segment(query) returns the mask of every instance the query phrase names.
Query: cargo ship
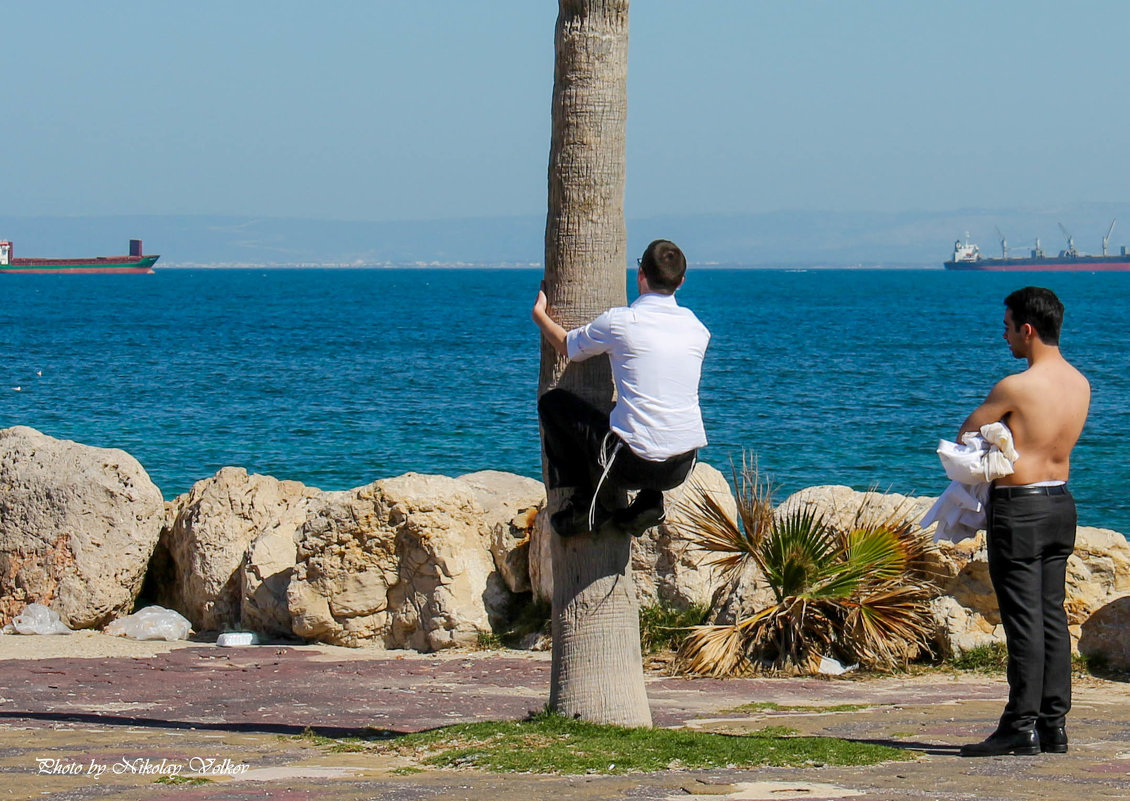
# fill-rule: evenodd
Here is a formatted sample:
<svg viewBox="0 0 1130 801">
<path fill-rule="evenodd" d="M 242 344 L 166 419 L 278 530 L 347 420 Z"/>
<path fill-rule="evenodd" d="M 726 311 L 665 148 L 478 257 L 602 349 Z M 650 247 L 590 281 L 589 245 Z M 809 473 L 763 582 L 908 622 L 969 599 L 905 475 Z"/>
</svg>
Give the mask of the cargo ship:
<svg viewBox="0 0 1130 801">
<path fill-rule="evenodd" d="M 142 241 L 138 239 L 130 239 L 129 255 L 100 257 L 51 259 L 41 258 L 17 258 L 13 256 L 12 241 L 0 241 L 0 274 L 9 273 L 34 274 L 142 274 L 153 273 L 153 266 L 159 258 L 158 254 L 147 256 L 143 254 Z"/>
<path fill-rule="evenodd" d="M 968 233 L 964 242 L 956 240 L 952 259 L 943 263 L 946 270 L 984 271 L 1070 271 L 1075 272 L 1130 271 L 1130 258 L 1126 246 L 1122 246 L 1118 255 L 1108 255 L 1108 242 L 1116 221 L 1112 221 L 1106 236 L 1102 240 L 1102 255 L 1084 254 L 1075 248 L 1073 237 L 1061 223 L 1060 228 L 1067 240 L 1067 248 L 1052 256 L 1047 256 L 1041 246 L 1038 238 L 1027 256 L 1019 257 L 1010 256 L 1007 241 L 998 228 L 997 232 L 1003 255 L 999 258 L 982 256 L 977 245 L 970 242 Z"/>
</svg>

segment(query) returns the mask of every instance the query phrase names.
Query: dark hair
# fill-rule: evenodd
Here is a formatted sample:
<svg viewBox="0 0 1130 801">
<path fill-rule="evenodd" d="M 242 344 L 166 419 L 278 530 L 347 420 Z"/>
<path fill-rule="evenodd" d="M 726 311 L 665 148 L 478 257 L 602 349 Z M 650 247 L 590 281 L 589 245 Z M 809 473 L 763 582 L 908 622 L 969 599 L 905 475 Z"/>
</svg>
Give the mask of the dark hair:
<svg viewBox="0 0 1130 801">
<path fill-rule="evenodd" d="M 658 239 L 648 245 L 639 263 L 647 279 L 649 287 L 654 291 L 672 295 L 682 282 L 686 271 L 686 259 L 680 248 L 668 240 Z"/>
<path fill-rule="evenodd" d="M 1018 328 L 1025 324 L 1030 324 L 1043 343 L 1047 345 L 1058 346 L 1064 311 L 1064 305 L 1051 290 L 1040 287 L 1029 286 L 1012 292 L 1005 298 L 1004 303 L 1011 312 L 1014 326 Z"/>
</svg>

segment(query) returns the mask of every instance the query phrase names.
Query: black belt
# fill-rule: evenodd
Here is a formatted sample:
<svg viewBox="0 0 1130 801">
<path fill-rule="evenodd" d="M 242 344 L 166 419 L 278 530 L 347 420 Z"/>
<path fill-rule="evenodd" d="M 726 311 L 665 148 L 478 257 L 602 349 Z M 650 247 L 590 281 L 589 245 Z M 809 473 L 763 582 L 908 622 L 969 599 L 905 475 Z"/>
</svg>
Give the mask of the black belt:
<svg viewBox="0 0 1130 801">
<path fill-rule="evenodd" d="M 1012 498 L 1038 495 L 1051 496 L 1067 494 L 1067 488 L 1065 484 L 1046 486 L 993 486 L 992 491 L 992 498 Z"/>
</svg>

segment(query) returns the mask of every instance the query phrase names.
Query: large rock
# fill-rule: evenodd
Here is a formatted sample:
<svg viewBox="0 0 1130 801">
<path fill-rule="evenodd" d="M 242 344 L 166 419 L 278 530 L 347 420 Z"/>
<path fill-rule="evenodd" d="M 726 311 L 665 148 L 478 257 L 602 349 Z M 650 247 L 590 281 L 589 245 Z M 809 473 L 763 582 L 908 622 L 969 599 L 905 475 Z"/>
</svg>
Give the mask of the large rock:
<svg viewBox="0 0 1130 801">
<path fill-rule="evenodd" d="M 784 511 L 795 506 L 814 507 L 826 515 L 827 520 L 838 527 L 845 529 L 853 525 L 862 508 L 866 510 L 867 519 L 878 521 L 894 518 L 911 520 L 917 522 L 933 504 L 935 499 L 902 495 L 897 493 L 861 492 L 843 485 L 821 485 L 803 489 L 787 497 L 778 508 Z"/>
<path fill-rule="evenodd" d="M 688 520 L 690 506 L 696 497 L 709 496 L 717 500 L 732 517 L 736 517 L 736 504 L 730 486 L 723 474 L 710 465 L 699 462 L 683 485 L 664 494 L 667 514 L 664 522 L 633 541 L 632 554 L 632 571 L 640 606 L 661 605 L 684 609 L 694 605 L 709 605 L 721 582 L 717 569 L 711 567 L 711 555 L 700 547 Z"/>
<path fill-rule="evenodd" d="M 1067 598 L 1065 605 L 1070 621 L 1080 626 L 1089 616 L 1115 599 L 1130 593 L 1130 545 L 1123 534 L 1111 530 L 1091 527 L 1079 527 L 1077 531 L 1074 553 L 1067 563 Z"/>
<path fill-rule="evenodd" d="M 542 482 L 514 474 L 496 471 L 481 471 L 461 476 L 460 480 L 471 486 L 483 510 L 485 526 L 490 533 L 490 550 L 500 577 L 509 591 L 513 593 L 531 592 L 529 557 L 531 536 L 539 510 L 545 506 L 546 493 Z"/>
<path fill-rule="evenodd" d="M 946 655 L 958 654 L 975 646 L 1004 641 L 999 609 L 989 574 L 984 531 L 975 536 L 957 543 L 942 541 L 930 556 L 943 597 L 934 605 L 935 621 L 938 627 L 938 644 Z M 1090 527 L 1078 527 L 1076 535 L 1076 548 L 1067 563 L 1065 608 L 1074 645 L 1078 643 L 1083 627 L 1092 615 L 1115 600 L 1130 593 L 1130 543 L 1118 532 Z M 1092 652 L 1099 652 L 1097 643 Z M 1122 636 L 1130 642 L 1130 635 Z"/>
<path fill-rule="evenodd" d="M 160 536 L 173 564 L 173 587 L 167 588 L 165 597 L 200 630 L 224 631 L 243 628 L 270 635 L 290 634 L 290 616 L 284 599 L 296 558 L 295 535 L 306 519 L 308 507 L 319 491 L 299 483 L 256 474 L 249 475 L 243 468 L 225 467 L 212 477 L 197 482 L 189 492 L 170 503 L 170 521 Z"/>
<path fill-rule="evenodd" d="M 410 473 L 343 493 L 326 493 L 315 506 L 300 535 L 296 567 L 287 594 L 295 634 L 333 644 L 356 646 L 375 640 L 388 647 L 431 651 L 476 642 L 479 633 L 489 631 L 492 608 L 507 603 L 509 594 L 500 582 L 490 580 L 495 568 L 490 549 L 491 535 L 480 499 L 483 490 L 459 479 Z"/>
<path fill-rule="evenodd" d="M 1130 596 L 1125 595 L 1118 597 L 1096 610 L 1081 626 L 1081 634 L 1078 641 L 1078 649 L 1081 653 L 1090 657 L 1102 657 L 1110 668 L 1122 671 L 1130 671 L 1130 627 Z"/>
<path fill-rule="evenodd" d="M 550 509 L 543 507 L 536 516 L 531 532 L 527 552 L 528 572 L 533 598 L 551 605 L 553 594 L 553 579 L 551 549 L 551 538 L 554 536 L 550 522 Z"/>
<path fill-rule="evenodd" d="M 161 493 L 135 458 L 121 450 L 96 448 L 53 438 L 25 426 L 0 430 L 0 625 L 6 624 L 28 604 L 35 602 L 52 607 L 71 629 L 97 627 L 132 610 L 164 520 L 165 506 Z"/>
<path fill-rule="evenodd" d="M 953 657 L 977 648 L 1006 642 L 1003 627 L 999 622 L 992 623 L 979 612 L 961 604 L 957 599 L 947 595 L 943 595 L 931 600 L 931 612 L 935 625 L 935 642 L 944 656 Z"/>
</svg>

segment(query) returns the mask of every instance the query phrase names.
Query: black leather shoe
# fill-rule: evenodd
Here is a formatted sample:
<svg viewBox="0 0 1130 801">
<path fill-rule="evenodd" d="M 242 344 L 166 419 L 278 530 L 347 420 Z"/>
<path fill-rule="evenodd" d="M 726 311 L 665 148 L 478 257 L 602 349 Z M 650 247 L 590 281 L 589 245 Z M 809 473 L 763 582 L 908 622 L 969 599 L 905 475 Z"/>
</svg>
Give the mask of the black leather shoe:
<svg viewBox="0 0 1130 801">
<path fill-rule="evenodd" d="M 590 530 L 589 517 L 591 498 L 587 499 L 575 494 L 565 501 L 557 511 L 551 515 L 550 520 L 553 529 L 560 537 L 569 537 L 599 529 L 612 515 L 598 503 L 594 512 L 594 525 Z"/>
<path fill-rule="evenodd" d="M 1038 755 L 1041 751 L 1040 739 L 1034 729 L 1012 733 L 1004 733 L 996 732 L 984 741 L 979 743 L 961 746 L 960 753 L 961 757 L 982 757 L 1012 755 Z"/>
<path fill-rule="evenodd" d="M 1038 737 L 1041 751 L 1045 753 L 1066 753 L 1068 750 L 1068 739 L 1064 726 L 1059 727 L 1045 728 L 1037 727 Z"/>
<path fill-rule="evenodd" d="M 634 537 L 642 536 L 647 530 L 662 523 L 666 518 L 663 499 L 661 493 L 655 493 L 656 498 L 646 496 L 641 492 L 635 501 L 627 507 L 613 512 L 606 526 L 615 528 Z"/>
</svg>

